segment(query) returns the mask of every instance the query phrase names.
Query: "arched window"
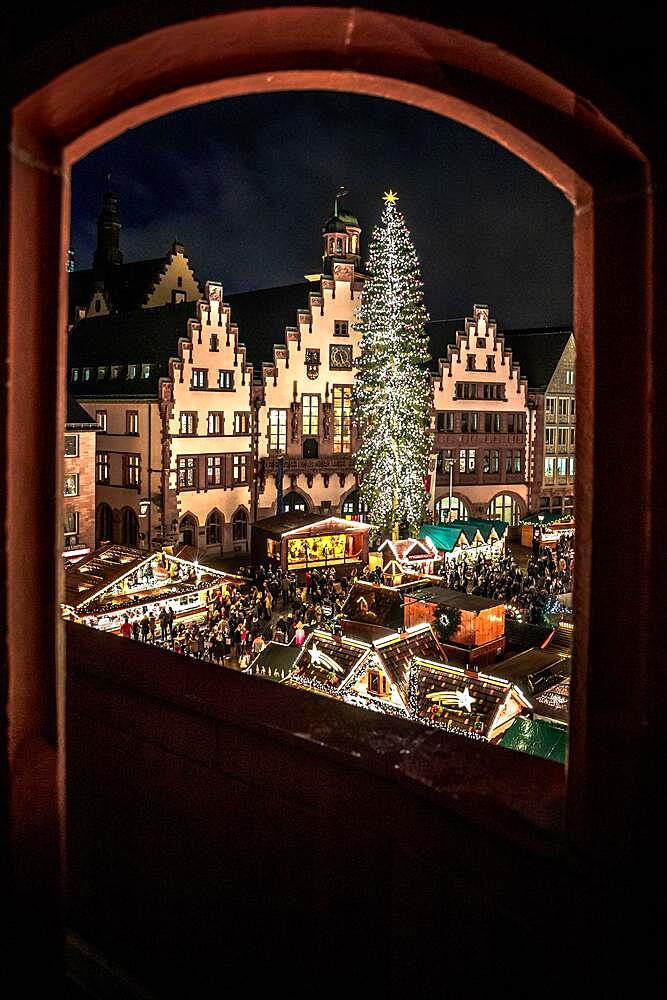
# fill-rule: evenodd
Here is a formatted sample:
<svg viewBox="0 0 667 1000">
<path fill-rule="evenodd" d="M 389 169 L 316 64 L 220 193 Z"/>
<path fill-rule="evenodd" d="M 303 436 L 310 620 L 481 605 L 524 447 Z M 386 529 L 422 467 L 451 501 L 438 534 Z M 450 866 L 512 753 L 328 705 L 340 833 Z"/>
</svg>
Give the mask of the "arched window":
<svg viewBox="0 0 667 1000">
<path fill-rule="evenodd" d="M 215 510 L 209 513 L 206 522 L 206 542 L 207 546 L 220 544 L 222 540 L 222 518 L 219 511 Z"/>
<path fill-rule="evenodd" d="M 298 492 L 293 490 L 287 493 L 284 497 L 283 508 L 284 506 L 284 512 L 288 513 L 296 511 L 308 512 L 308 505 L 304 497 Z"/>
<path fill-rule="evenodd" d="M 192 515 L 186 515 L 181 519 L 180 526 L 180 541 L 191 547 L 196 547 L 197 541 L 197 525 Z"/>
<path fill-rule="evenodd" d="M 113 519 L 111 507 L 107 503 L 102 503 L 97 507 L 96 526 L 96 539 L 98 545 L 104 542 L 111 541 L 113 536 Z"/>
<path fill-rule="evenodd" d="M 235 513 L 232 520 L 232 537 L 233 541 L 243 541 L 247 540 L 248 522 L 248 514 L 243 508 L 239 508 Z"/>
<path fill-rule="evenodd" d="M 511 496 L 507 494 L 500 494 L 493 499 L 489 504 L 487 510 L 487 516 L 492 519 L 498 519 L 503 520 L 513 526 L 518 524 L 521 518 L 521 511 L 518 502 Z"/>
<path fill-rule="evenodd" d="M 350 493 L 341 506 L 341 511 L 342 515 L 345 519 L 357 521 L 365 520 L 368 514 L 368 507 L 361 499 L 360 492 L 358 489 Z"/>
<path fill-rule="evenodd" d="M 137 516 L 131 508 L 124 508 L 122 515 L 121 529 L 122 531 L 122 543 L 129 546 L 136 546 L 138 541 L 139 527 Z"/>
<path fill-rule="evenodd" d="M 448 495 L 441 498 L 435 502 L 434 513 L 434 520 L 436 524 L 443 523 L 453 520 L 468 520 L 469 512 L 464 502 L 458 496 L 452 496 L 450 506 L 450 499 Z"/>
</svg>

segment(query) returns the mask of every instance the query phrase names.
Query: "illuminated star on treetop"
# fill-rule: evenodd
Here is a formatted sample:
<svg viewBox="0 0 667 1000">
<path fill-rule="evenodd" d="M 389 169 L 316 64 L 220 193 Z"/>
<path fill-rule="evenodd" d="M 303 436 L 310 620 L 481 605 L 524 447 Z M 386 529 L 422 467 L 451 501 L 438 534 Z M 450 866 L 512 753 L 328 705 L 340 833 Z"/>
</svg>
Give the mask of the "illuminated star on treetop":
<svg viewBox="0 0 667 1000">
<path fill-rule="evenodd" d="M 383 200 L 385 203 L 394 204 L 399 200 L 397 193 L 390 189 L 389 192 L 384 192 Z"/>
</svg>

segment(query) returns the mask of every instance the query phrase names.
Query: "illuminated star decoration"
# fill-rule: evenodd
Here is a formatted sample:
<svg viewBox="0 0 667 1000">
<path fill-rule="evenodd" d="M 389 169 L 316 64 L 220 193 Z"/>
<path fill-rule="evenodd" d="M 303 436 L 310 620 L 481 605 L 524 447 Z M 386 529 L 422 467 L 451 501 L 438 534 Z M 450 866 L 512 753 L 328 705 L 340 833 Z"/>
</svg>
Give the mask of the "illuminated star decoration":
<svg viewBox="0 0 667 1000">
<path fill-rule="evenodd" d="M 325 667 L 337 673 L 342 673 L 343 671 L 342 667 L 338 664 L 329 656 L 317 648 L 317 647 L 314 641 L 308 652 L 311 658 L 311 665 Z"/>
<path fill-rule="evenodd" d="M 469 688 L 466 686 L 463 692 L 457 690 L 455 693 L 459 708 L 465 708 L 470 714 L 472 707 L 472 702 L 477 700 L 470 696 Z"/>
<path fill-rule="evenodd" d="M 471 697 L 469 687 L 466 686 L 463 691 L 444 691 L 434 692 L 427 695 L 428 699 L 434 702 L 438 702 L 454 706 L 456 702 L 456 708 L 465 710 L 470 713 L 472 710 L 472 705 L 477 699 Z"/>
<path fill-rule="evenodd" d="M 395 204 L 399 199 L 397 193 L 391 189 L 387 192 L 384 192 L 383 199 L 384 203 Z"/>
</svg>

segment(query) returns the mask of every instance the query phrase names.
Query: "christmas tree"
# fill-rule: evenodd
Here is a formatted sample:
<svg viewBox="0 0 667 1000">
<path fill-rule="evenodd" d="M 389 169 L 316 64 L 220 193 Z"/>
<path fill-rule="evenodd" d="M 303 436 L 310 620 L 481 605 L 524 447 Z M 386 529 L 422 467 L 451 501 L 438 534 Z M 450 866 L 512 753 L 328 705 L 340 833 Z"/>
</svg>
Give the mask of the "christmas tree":
<svg viewBox="0 0 667 1000">
<path fill-rule="evenodd" d="M 428 317 L 424 304 L 418 259 L 403 217 L 396 206 L 397 196 L 391 191 L 384 196 L 384 207 L 380 223 L 373 232 L 369 250 L 368 273 L 355 327 L 362 333 L 361 350 L 353 393 L 354 413 L 361 439 L 355 458 L 362 499 L 368 506 L 370 522 L 395 535 L 401 521 L 414 530 L 422 519 L 426 497 L 424 485 L 431 448 L 429 421 L 431 401 L 431 382 L 427 367 L 429 356 L 424 327 Z"/>
</svg>

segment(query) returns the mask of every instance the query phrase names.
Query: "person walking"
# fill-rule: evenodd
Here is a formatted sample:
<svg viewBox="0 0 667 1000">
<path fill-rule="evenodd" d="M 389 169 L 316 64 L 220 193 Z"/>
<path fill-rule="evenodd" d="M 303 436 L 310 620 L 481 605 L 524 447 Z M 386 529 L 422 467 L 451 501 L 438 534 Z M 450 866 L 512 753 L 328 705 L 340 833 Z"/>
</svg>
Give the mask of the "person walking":
<svg viewBox="0 0 667 1000">
<path fill-rule="evenodd" d="M 132 635 L 132 625 L 129 620 L 128 615 L 124 615 L 120 630 L 120 634 L 125 638 L 130 638 Z"/>
<path fill-rule="evenodd" d="M 150 630 L 148 615 L 145 612 L 141 622 L 140 628 L 141 630 L 141 638 L 143 642 L 147 642 Z"/>
</svg>

